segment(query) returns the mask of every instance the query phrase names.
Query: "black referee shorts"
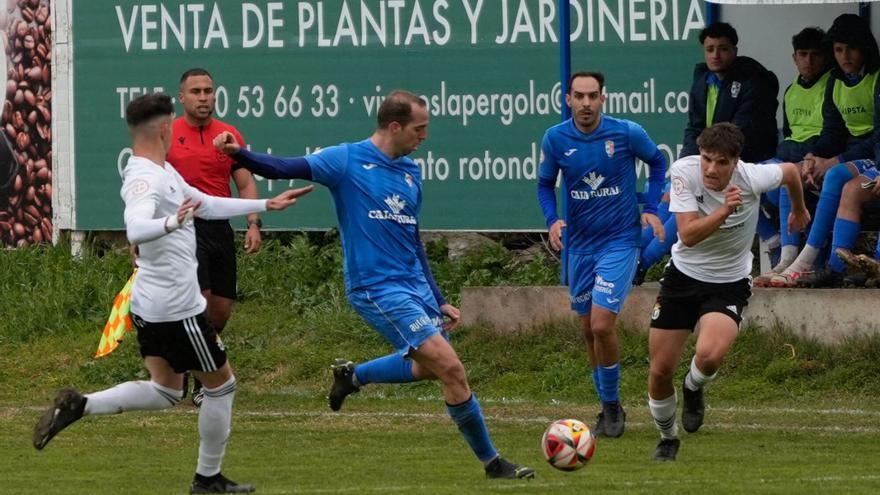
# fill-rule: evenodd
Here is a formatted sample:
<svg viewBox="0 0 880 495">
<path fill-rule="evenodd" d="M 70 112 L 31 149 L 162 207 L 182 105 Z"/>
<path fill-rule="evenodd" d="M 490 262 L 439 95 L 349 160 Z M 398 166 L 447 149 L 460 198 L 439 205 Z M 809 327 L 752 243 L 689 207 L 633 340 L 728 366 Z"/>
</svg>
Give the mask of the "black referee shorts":
<svg viewBox="0 0 880 495">
<path fill-rule="evenodd" d="M 201 291 L 210 290 L 214 295 L 231 299 L 235 299 L 237 294 L 237 269 L 234 233 L 228 220 L 207 220 L 195 218 L 195 224 L 198 268 L 197 273 Z"/>
<path fill-rule="evenodd" d="M 742 320 L 742 313 L 751 295 L 751 277 L 728 283 L 712 283 L 700 281 L 681 273 L 670 260 L 660 281 L 661 288 L 652 312 L 650 326 L 653 328 L 674 330 L 687 329 L 693 330 L 700 318 L 706 313 L 721 313 L 730 317 L 739 325 Z"/>
<path fill-rule="evenodd" d="M 153 356 L 163 358 L 170 363 L 175 372 L 180 373 L 191 370 L 210 372 L 216 371 L 226 363 L 227 359 L 225 348 L 216 332 L 203 314 L 177 321 L 167 322 L 147 322 L 136 314 L 132 314 L 132 320 L 137 329 L 137 336 L 142 357 Z"/>
</svg>

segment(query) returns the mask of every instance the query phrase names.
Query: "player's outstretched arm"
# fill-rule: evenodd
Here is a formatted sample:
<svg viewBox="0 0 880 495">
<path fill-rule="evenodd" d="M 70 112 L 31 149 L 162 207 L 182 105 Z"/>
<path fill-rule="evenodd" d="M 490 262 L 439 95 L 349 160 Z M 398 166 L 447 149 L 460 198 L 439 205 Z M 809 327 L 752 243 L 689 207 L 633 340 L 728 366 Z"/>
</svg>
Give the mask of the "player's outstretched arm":
<svg viewBox="0 0 880 495">
<path fill-rule="evenodd" d="M 216 149 L 233 157 L 238 163 L 254 173 L 268 179 L 301 179 L 312 180 L 311 168 L 307 160 L 303 157 L 279 157 L 267 154 L 254 152 L 241 147 L 230 132 L 225 131 L 217 135 L 213 142 Z"/>
<path fill-rule="evenodd" d="M 279 211 L 287 208 L 296 203 L 297 199 L 309 193 L 314 190 L 313 184 L 305 187 L 287 190 L 273 198 L 266 201 L 267 211 Z"/>
</svg>

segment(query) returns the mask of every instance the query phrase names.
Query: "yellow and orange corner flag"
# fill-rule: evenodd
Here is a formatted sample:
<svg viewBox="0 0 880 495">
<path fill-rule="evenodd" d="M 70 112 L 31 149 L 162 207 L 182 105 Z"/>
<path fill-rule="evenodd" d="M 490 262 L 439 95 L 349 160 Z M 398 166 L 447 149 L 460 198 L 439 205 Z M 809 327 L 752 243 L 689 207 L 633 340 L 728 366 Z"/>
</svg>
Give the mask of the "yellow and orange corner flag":
<svg viewBox="0 0 880 495">
<path fill-rule="evenodd" d="M 103 330 L 101 339 L 95 356 L 96 358 L 106 356 L 116 349 L 126 333 L 131 330 L 132 324 L 130 313 L 130 297 L 131 289 L 137 270 L 136 268 L 125 285 L 115 298 L 112 307 L 109 318 Z"/>
</svg>

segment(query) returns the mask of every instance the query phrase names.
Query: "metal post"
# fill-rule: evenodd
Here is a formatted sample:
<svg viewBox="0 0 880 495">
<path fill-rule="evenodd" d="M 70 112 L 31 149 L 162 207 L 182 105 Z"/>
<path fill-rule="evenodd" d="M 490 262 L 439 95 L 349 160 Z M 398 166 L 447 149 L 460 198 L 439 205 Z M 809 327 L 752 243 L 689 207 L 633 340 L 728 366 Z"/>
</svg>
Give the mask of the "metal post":
<svg viewBox="0 0 880 495">
<path fill-rule="evenodd" d="M 571 117 L 570 110 L 565 103 L 565 96 L 568 92 L 568 86 L 571 73 L 570 18 L 570 0 L 559 0 L 558 4 L 560 13 L 559 35 L 560 57 L 560 80 L 562 90 L 560 94 L 561 120 L 566 120 Z"/>
</svg>

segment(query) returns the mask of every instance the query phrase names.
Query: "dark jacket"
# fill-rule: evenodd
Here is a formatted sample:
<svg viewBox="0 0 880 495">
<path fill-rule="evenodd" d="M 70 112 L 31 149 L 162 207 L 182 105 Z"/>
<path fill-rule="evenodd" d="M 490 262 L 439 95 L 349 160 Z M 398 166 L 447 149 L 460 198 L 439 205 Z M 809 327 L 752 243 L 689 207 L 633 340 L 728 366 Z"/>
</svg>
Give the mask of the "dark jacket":
<svg viewBox="0 0 880 495">
<path fill-rule="evenodd" d="M 778 106 L 777 96 L 779 88 L 777 76 L 752 58 L 740 56 L 735 60 L 720 87 L 714 112 L 713 123 L 729 122 L 738 126 L 745 136 L 744 148 L 741 155 L 743 161 L 754 163 L 773 158 L 776 151 L 778 136 L 776 113 Z M 689 121 L 685 130 L 683 146 L 680 157 L 699 154 L 696 138 L 706 127 L 707 78 L 709 70 L 705 62 L 695 66 L 692 88 L 690 92 Z"/>
<path fill-rule="evenodd" d="M 880 143 L 880 92 L 876 86 L 874 90 L 874 113 L 873 118 L 874 128 L 873 132 L 860 136 L 852 136 L 847 128 L 844 120 L 833 100 L 834 85 L 837 80 L 845 81 L 845 77 L 839 69 L 835 68 L 831 70 L 832 75 L 827 83 L 825 100 L 823 104 L 823 129 L 811 152 L 820 157 L 827 158 L 838 156 L 844 161 L 863 159 L 874 159 L 880 150 L 874 148 Z M 880 81 L 876 84 L 880 87 Z"/>
</svg>

